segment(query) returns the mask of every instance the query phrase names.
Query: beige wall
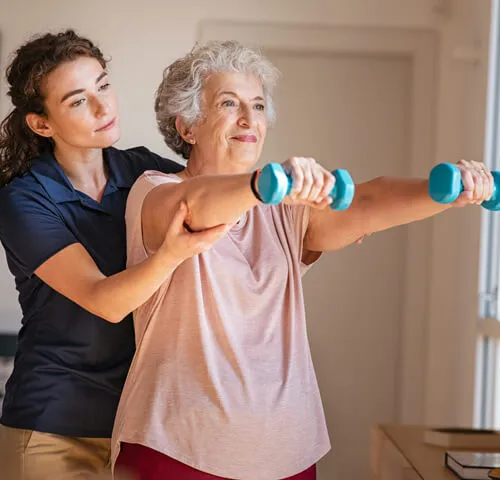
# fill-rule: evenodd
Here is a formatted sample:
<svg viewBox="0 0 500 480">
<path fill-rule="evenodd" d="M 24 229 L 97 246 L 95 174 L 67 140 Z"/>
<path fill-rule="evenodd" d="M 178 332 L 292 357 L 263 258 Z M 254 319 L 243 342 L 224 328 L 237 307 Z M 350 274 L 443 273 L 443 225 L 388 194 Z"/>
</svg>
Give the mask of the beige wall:
<svg viewBox="0 0 500 480">
<path fill-rule="evenodd" d="M 168 152 L 155 128 L 152 104 L 154 91 L 160 80 L 163 67 L 190 48 L 196 40 L 200 21 L 207 19 L 234 19 L 240 21 L 280 22 L 325 25 L 356 25 L 425 28 L 436 26 L 441 19 L 433 11 L 434 1 L 426 0 L 336 0 L 313 0 L 306 2 L 299 0 L 258 0 L 251 2 L 240 0 L 221 0 L 177 2 L 165 0 L 147 0 L 141 3 L 129 0 L 87 1 L 67 0 L 0 0 L 0 64 L 2 75 L 0 86 L 0 117 L 4 117 L 10 107 L 6 94 L 6 88 L 3 73 L 13 50 L 34 33 L 48 29 L 55 30 L 71 26 L 100 44 L 104 52 L 113 58 L 110 66 L 113 81 L 121 100 L 123 137 L 118 145 L 122 147 L 143 144 L 159 152 Z M 0 331 L 18 329 L 18 320 L 16 293 L 0 257 Z"/>
<path fill-rule="evenodd" d="M 121 98 L 123 137 L 118 146 L 144 144 L 157 151 L 166 153 L 154 124 L 152 97 L 164 66 L 191 47 L 197 36 L 200 20 L 211 19 L 315 25 L 342 25 L 429 29 L 439 32 L 441 39 L 438 92 L 436 143 L 436 161 L 455 161 L 461 157 L 481 159 L 483 145 L 489 0 L 308 0 L 256 0 L 252 2 L 220 0 L 179 2 L 154 0 L 139 2 L 127 0 L 87 1 L 65 0 L 0 0 L 0 68 L 4 72 L 10 52 L 34 32 L 71 26 L 98 42 L 104 51 L 112 57 L 111 69 L 115 86 Z M 472 417 L 472 378 L 474 363 L 474 324 L 476 308 L 477 262 L 479 255 L 479 208 L 448 213 L 434 223 L 432 276 L 429 280 L 430 303 L 426 350 L 421 361 L 427 373 L 424 386 L 413 389 L 410 375 L 402 379 L 402 420 L 438 423 L 458 421 L 469 423 Z M 0 261 L 0 331 L 18 329 L 19 319 L 16 294 L 2 257 Z M 453 59 L 453 53 L 458 46 L 469 47 L 477 44 L 481 47 L 478 66 Z M 0 83 L 0 113 L 3 118 L 9 108 L 4 84 Z"/>
</svg>

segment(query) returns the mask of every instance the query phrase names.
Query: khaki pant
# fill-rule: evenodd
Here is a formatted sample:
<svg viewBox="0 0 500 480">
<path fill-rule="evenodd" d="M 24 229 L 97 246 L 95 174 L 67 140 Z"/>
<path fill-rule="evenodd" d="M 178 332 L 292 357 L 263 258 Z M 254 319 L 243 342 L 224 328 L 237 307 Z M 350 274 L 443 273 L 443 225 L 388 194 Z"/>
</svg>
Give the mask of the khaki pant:
<svg viewBox="0 0 500 480">
<path fill-rule="evenodd" d="M 15 429 L 0 425 L 0 480 L 65 480 L 110 479 L 111 475 L 109 467 L 110 451 L 110 438 L 86 438 L 68 437 L 27 430 Z"/>
</svg>

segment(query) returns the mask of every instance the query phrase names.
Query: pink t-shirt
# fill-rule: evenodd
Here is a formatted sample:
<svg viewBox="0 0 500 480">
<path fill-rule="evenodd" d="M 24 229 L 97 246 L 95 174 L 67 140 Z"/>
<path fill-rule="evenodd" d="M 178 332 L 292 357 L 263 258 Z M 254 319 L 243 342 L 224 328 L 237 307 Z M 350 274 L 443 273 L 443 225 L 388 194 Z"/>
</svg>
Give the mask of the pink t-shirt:
<svg viewBox="0 0 500 480">
<path fill-rule="evenodd" d="M 299 473 L 318 461 L 331 449 L 320 396 L 308 344 L 301 278 L 307 267 L 301 263 L 303 241 L 309 217 L 309 208 L 283 205 L 273 206 L 259 205 L 243 215 L 238 223 L 209 250 L 183 262 L 153 296 L 134 313 L 137 349 L 119 405 L 113 435 L 113 463 L 119 452 L 119 442 L 138 443 L 163 453 L 192 467 L 217 476 L 247 480 L 275 480 Z M 149 171 L 137 180 L 129 195 L 126 214 L 129 267 L 139 263 L 148 257 L 142 239 L 141 214 L 143 200 L 154 187 L 162 183 L 182 181 L 176 176 Z"/>
</svg>

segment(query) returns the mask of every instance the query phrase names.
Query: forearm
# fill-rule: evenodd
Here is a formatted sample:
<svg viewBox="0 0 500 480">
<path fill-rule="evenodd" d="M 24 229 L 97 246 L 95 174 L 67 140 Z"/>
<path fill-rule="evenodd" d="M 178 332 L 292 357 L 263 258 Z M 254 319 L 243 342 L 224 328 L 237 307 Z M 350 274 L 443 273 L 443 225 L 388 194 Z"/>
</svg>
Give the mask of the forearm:
<svg viewBox="0 0 500 480">
<path fill-rule="evenodd" d="M 164 258 L 165 255 L 154 254 L 141 263 L 109 277 L 105 277 L 92 284 L 87 296 L 85 308 L 95 314 L 113 323 L 119 322 L 129 314 L 148 300 L 158 289 L 167 278 L 173 273 L 179 262 L 172 259 Z"/>
<path fill-rule="evenodd" d="M 449 209 L 451 205 L 437 203 L 431 199 L 428 193 L 428 179 L 414 179 L 387 177 L 380 177 L 357 186 L 356 200 L 353 204 L 354 212 L 358 211 L 363 218 L 367 229 L 366 233 L 371 233 L 387 229 L 392 227 L 409 223 L 427 218 Z"/>
<path fill-rule="evenodd" d="M 424 179 L 412 179 L 388 177 L 379 177 L 367 182 L 357 185 L 355 196 L 349 209 L 344 212 L 338 212 L 327 209 L 320 211 L 311 210 L 311 218 L 305 240 L 305 245 L 308 249 L 318 251 L 336 250 L 351 244 L 364 235 L 388 229 L 395 226 L 406 224 L 433 216 L 448 209 L 451 205 L 445 205 L 434 202 L 428 195 L 428 181 Z"/>
</svg>

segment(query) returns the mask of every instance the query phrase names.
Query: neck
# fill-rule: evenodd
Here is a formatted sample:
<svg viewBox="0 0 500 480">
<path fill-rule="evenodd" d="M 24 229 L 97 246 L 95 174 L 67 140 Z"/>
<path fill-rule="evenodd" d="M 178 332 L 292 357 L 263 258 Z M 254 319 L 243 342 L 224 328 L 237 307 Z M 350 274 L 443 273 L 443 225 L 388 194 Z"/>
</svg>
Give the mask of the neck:
<svg viewBox="0 0 500 480">
<path fill-rule="evenodd" d="M 208 159 L 193 150 L 185 168 L 179 175 L 180 177 L 184 179 L 200 175 L 223 175 L 247 173 L 249 170 L 248 165 L 239 164 L 235 162 L 232 162 L 225 158 L 221 160 L 212 158 Z"/>
<path fill-rule="evenodd" d="M 56 159 L 72 184 L 75 189 L 83 192 L 95 199 L 100 199 L 106 185 L 108 176 L 104 164 L 103 149 L 72 149 L 58 148 L 57 145 L 54 149 L 54 155 Z"/>
</svg>

